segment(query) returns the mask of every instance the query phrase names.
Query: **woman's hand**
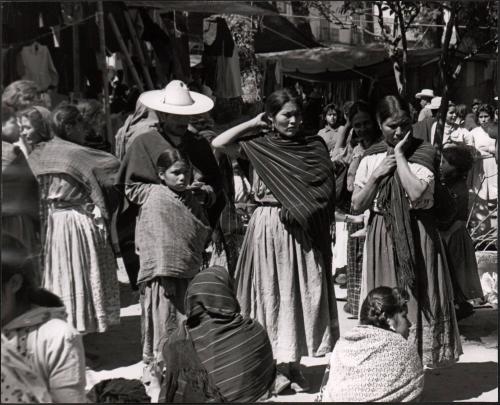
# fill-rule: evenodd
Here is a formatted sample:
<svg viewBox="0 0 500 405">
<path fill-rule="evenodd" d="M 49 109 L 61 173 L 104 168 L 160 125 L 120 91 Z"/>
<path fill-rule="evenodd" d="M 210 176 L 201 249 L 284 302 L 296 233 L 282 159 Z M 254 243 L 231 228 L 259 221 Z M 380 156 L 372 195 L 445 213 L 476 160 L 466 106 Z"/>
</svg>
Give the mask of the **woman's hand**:
<svg viewBox="0 0 500 405">
<path fill-rule="evenodd" d="M 376 169 L 374 171 L 372 175 L 374 178 L 378 179 L 384 177 L 389 174 L 390 174 L 395 171 L 396 165 L 396 156 L 394 155 L 388 155 L 390 156 L 386 156 Z"/>
<path fill-rule="evenodd" d="M 251 126 L 259 130 L 264 129 L 271 129 L 271 127 L 270 122 L 266 120 L 266 113 L 264 112 L 259 114 L 252 119 L 250 121 Z"/>
<path fill-rule="evenodd" d="M 408 131 L 404 138 L 397 143 L 394 149 L 394 154 L 396 157 L 400 157 L 404 156 L 404 154 L 409 144 L 411 133 L 412 132 Z"/>
</svg>

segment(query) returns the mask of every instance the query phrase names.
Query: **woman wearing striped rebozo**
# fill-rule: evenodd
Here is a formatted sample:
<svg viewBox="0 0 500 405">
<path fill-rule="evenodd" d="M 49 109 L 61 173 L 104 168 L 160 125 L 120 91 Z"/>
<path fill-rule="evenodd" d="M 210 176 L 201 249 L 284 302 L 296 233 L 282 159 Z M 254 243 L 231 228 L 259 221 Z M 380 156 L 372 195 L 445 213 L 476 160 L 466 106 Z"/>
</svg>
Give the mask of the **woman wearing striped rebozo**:
<svg viewBox="0 0 500 405">
<path fill-rule="evenodd" d="M 236 299 L 232 279 L 226 269 L 215 265 L 196 275 L 188 287 L 186 298 L 187 321 L 172 334 L 160 347 L 161 353 L 155 364 L 159 373 L 160 403 L 171 402 L 255 402 L 266 396 L 273 383 L 276 371 L 271 345 L 265 329 L 257 322 L 240 314 L 240 307 Z"/>
<path fill-rule="evenodd" d="M 335 183 L 333 169 L 324 140 L 317 136 L 306 136 L 300 131 L 301 113 L 298 102 L 289 90 L 280 90 L 268 97 L 265 113 L 226 131 L 212 142 L 214 147 L 223 148 L 227 153 L 236 154 L 240 145 L 253 167 L 253 186 L 258 207 L 250 220 L 235 273 L 237 296 L 242 308 L 242 313 L 258 320 L 268 331 L 279 373 L 276 385 L 277 393 L 293 382 L 292 388 L 299 392 L 309 387 L 298 368 L 301 356 L 321 356 L 331 351 L 338 334 L 338 324 L 334 293 L 331 283 L 331 241 L 330 226 L 334 218 Z"/>
</svg>

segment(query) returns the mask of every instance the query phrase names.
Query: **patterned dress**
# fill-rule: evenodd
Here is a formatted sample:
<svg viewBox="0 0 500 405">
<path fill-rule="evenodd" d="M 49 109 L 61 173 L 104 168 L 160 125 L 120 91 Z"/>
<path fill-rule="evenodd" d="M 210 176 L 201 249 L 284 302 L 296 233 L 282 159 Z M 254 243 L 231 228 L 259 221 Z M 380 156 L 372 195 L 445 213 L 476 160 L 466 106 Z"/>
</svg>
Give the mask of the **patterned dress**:
<svg viewBox="0 0 500 405">
<path fill-rule="evenodd" d="M 119 288 L 117 276 L 117 265 L 111 245 L 108 229 L 99 209 L 92 201 L 83 187 L 69 175 L 61 174 L 39 175 L 42 212 L 42 229 L 44 252 L 43 260 L 44 264 L 43 287 L 57 295 L 62 299 L 68 314 L 68 321 L 81 333 L 103 332 L 113 325 L 120 324 L 120 309 Z"/>
</svg>

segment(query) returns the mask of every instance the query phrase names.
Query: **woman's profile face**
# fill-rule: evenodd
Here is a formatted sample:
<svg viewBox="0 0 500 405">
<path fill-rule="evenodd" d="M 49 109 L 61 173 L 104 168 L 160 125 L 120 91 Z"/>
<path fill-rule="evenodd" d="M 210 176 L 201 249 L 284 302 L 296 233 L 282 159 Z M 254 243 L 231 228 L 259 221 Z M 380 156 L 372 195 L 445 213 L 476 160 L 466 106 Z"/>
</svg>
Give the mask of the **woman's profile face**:
<svg viewBox="0 0 500 405">
<path fill-rule="evenodd" d="M 385 140 L 391 146 L 395 146 L 399 141 L 403 139 L 406 134 L 411 130 L 411 120 L 408 114 L 404 112 L 399 113 L 401 114 L 394 114 L 386 119 L 382 122 L 379 122 L 379 124 Z"/>
<path fill-rule="evenodd" d="M 282 107 L 280 111 L 275 114 L 272 120 L 276 130 L 285 137 L 294 137 L 297 133 L 299 129 L 302 119 L 300 108 L 298 106 L 295 102 L 286 102 Z"/>
<path fill-rule="evenodd" d="M 391 327 L 391 329 L 398 333 L 406 339 L 408 338 L 411 324 L 407 317 L 407 312 L 397 312 L 393 317 L 388 319 L 389 324 Z"/>
<path fill-rule="evenodd" d="M 369 113 L 362 111 L 358 111 L 352 119 L 352 127 L 358 140 L 363 141 L 369 140 L 372 137 L 374 128 L 374 123 Z"/>
<path fill-rule="evenodd" d="M 22 116 L 20 120 L 20 135 L 28 145 L 32 147 L 40 142 L 42 138 L 30 120 L 26 116 Z"/>
</svg>

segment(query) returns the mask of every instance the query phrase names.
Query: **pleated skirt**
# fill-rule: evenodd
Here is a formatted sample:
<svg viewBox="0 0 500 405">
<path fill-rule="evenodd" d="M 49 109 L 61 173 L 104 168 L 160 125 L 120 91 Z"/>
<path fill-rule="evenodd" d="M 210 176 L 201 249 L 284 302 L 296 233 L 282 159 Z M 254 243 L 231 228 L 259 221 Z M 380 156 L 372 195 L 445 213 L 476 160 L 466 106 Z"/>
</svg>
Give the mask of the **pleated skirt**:
<svg viewBox="0 0 500 405">
<path fill-rule="evenodd" d="M 426 277 L 427 289 L 417 293 L 422 297 L 427 297 L 430 304 L 431 317 L 427 318 L 424 313 L 422 300 L 417 299 L 409 290 L 410 300 L 408 304 L 408 318 L 412 324 L 409 339 L 416 347 L 422 358 L 423 365 L 432 368 L 443 367 L 457 362 L 462 351 L 460 337 L 453 302 L 453 290 L 443 244 L 436 228 L 429 217 L 417 218 L 414 236 L 416 243 L 417 266 L 420 272 L 417 277 Z M 393 250 L 393 242 L 386 230 L 385 222 L 382 215 L 373 214 L 373 219 L 369 226 L 364 251 L 360 302 L 362 303 L 369 291 L 379 286 L 398 287 Z"/>
<path fill-rule="evenodd" d="M 279 220 L 279 207 L 259 207 L 255 211 L 249 223 L 242 247 L 235 274 L 237 297 L 244 315 L 257 320 L 267 331 L 272 345 L 274 357 L 278 363 L 297 362 L 304 356 L 321 356 L 332 351 L 339 334 L 337 311 L 330 270 L 326 268 L 321 254 L 312 247 L 309 237 L 300 229 L 290 230 Z"/>
<path fill-rule="evenodd" d="M 43 286 L 61 298 L 68 314 L 68 320 L 80 333 L 103 332 L 113 325 L 119 324 L 120 318 L 120 307 L 119 288 L 117 274 L 117 265 L 107 233 L 95 224 L 93 218 L 83 210 L 71 208 L 72 209 L 58 209 L 49 211 L 45 244 Z"/>
<path fill-rule="evenodd" d="M 351 314 L 357 316 L 359 309 L 362 271 L 363 255 L 363 250 L 365 242 L 365 238 L 352 238 L 350 235 L 360 230 L 364 227 L 364 223 L 348 223 L 347 228 L 349 236 L 347 246 L 348 250 L 347 261 L 347 303 L 345 310 Z"/>
</svg>

